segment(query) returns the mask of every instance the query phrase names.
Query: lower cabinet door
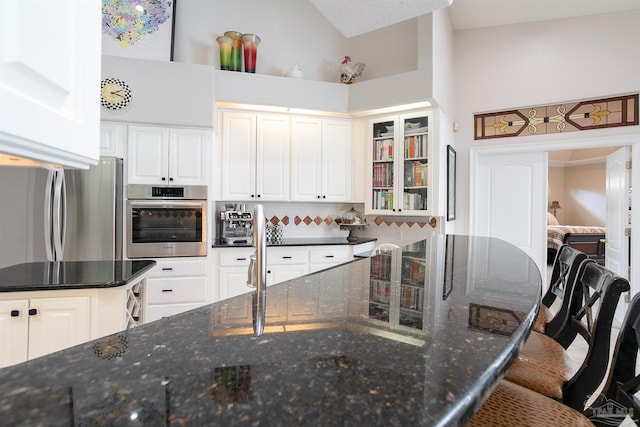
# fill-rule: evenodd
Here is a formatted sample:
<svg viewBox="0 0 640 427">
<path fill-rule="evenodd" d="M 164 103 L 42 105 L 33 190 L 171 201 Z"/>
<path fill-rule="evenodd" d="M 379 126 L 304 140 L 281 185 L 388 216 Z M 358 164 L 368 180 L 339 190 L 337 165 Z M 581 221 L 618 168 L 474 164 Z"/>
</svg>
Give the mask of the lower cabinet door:
<svg viewBox="0 0 640 427">
<path fill-rule="evenodd" d="M 23 362 L 27 360 L 28 354 L 28 336 L 29 332 L 28 311 L 28 300 L 13 300 L 9 301 L 0 301 L 0 368 Z"/>
<path fill-rule="evenodd" d="M 29 344 L 28 358 L 31 359 L 79 344 L 90 340 L 90 297 L 41 298 L 30 299 L 29 307 Z"/>
<path fill-rule="evenodd" d="M 219 268 L 219 287 L 218 294 L 219 300 L 230 298 L 239 295 L 250 292 L 254 289 L 249 287 L 246 284 L 248 277 L 248 267 L 228 267 L 228 268 Z"/>
</svg>

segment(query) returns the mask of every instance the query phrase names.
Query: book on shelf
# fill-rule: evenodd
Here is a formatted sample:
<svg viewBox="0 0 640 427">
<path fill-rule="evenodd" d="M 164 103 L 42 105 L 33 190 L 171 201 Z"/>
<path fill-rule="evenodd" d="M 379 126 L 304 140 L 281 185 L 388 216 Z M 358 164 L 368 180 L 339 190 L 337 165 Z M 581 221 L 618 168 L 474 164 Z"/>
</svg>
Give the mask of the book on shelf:
<svg viewBox="0 0 640 427">
<path fill-rule="evenodd" d="M 388 190 L 379 190 L 373 190 L 372 201 L 372 209 L 380 209 L 387 210 L 392 208 L 393 204 L 393 191 Z"/>
<path fill-rule="evenodd" d="M 427 157 L 428 153 L 427 148 L 428 148 L 427 137 L 426 133 L 421 135 L 418 135 L 405 137 L 404 142 L 404 154 L 405 158 L 422 158 Z"/>
<path fill-rule="evenodd" d="M 374 160 L 383 161 L 388 161 L 393 160 L 393 139 L 383 139 L 379 140 L 374 140 Z"/>
</svg>

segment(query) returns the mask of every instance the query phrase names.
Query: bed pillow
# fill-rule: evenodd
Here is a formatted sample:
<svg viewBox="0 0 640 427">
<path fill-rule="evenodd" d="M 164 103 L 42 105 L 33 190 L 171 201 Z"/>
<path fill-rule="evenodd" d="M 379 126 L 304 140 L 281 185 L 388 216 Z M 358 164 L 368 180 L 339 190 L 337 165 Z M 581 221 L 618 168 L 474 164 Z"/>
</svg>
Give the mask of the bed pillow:
<svg viewBox="0 0 640 427">
<path fill-rule="evenodd" d="M 547 224 L 550 225 L 559 225 L 559 223 L 555 216 L 552 214 L 548 212 L 547 215 Z"/>
</svg>

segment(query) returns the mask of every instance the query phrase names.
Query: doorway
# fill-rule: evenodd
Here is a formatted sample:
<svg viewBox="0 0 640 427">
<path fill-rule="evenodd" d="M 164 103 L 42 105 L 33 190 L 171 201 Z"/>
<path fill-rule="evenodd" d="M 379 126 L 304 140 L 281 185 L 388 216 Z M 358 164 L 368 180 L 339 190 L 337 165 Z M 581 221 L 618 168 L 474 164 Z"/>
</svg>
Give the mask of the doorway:
<svg viewBox="0 0 640 427">
<path fill-rule="evenodd" d="M 632 162 L 640 165 L 640 134 L 592 138 L 556 140 L 546 139 L 536 144 L 511 142 L 500 146 L 484 147 L 474 147 L 470 149 L 470 190 L 469 227 L 471 234 L 495 236 L 511 242 L 532 256 L 539 266 L 544 278 L 546 270 L 546 214 L 548 207 L 547 171 L 549 154 L 557 150 L 572 150 L 580 148 L 595 148 L 632 146 Z M 516 180 L 508 179 L 498 180 L 489 178 L 501 175 L 495 173 L 498 169 L 510 165 L 517 165 L 523 177 L 527 178 L 527 170 L 537 174 L 534 179 L 524 179 Z M 537 230 L 534 238 L 538 241 L 527 241 L 523 246 L 524 239 L 513 243 L 510 236 L 520 236 L 513 230 Z M 517 194 L 520 201 L 527 201 L 528 206 L 515 206 L 511 204 L 505 204 L 513 194 Z M 637 253 L 640 242 L 640 238 L 631 234 L 630 253 Z M 631 260 L 630 272 L 640 271 L 640 257 Z M 632 174 L 632 187 L 640 188 L 640 174 Z M 637 209 L 631 211 L 631 224 L 638 223 L 640 216 Z M 631 206 L 640 206 L 640 197 L 636 194 L 631 193 Z M 510 209 L 512 213 L 508 221 L 500 221 L 500 215 L 504 216 L 505 209 Z M 632 295 L 640 290 L 640 285 L 631 279 Z M 536 172 L 541 165 L 544 169 L 543 176 Z M 508 159 L 501 164 L 497 161 L 500 157 Z M 503 201 L 503 205 L 495 206 Z"/>
</svg>

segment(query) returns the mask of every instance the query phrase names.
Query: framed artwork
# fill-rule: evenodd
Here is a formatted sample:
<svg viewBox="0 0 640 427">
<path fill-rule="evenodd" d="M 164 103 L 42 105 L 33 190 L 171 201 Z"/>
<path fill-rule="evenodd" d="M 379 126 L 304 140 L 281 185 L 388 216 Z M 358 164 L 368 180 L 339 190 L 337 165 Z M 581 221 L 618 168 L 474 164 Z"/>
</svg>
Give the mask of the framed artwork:
<svg viewBox="0 0 640 427">
<path fill-rule="evenodd" d="M 446 217 L 447 221 L 455 220 L 456 216 L 456 152 L 451 145 L 447 145 L 447 208 Z"/>
<path fill-rule="evenodd" d="M 176 0 L 102 0 L 102 54 L 107 55 L 119 56 L 132 58 L 173 61 L 173 55 Z"/>
</svg>

